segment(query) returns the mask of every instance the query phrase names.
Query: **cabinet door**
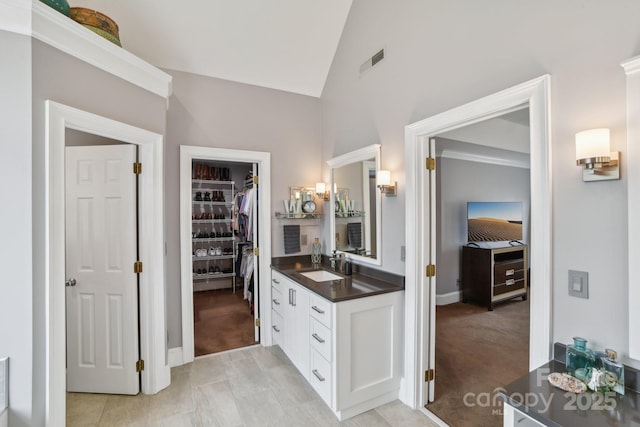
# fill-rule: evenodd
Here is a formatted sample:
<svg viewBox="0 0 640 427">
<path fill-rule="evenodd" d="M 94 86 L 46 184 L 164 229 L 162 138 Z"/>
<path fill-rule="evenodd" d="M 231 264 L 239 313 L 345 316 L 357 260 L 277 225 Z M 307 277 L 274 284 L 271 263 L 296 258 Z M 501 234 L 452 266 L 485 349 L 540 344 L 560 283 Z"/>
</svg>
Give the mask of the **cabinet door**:
<svg viewBox="0 0 640 427">
<path fill-rule="evenodd" d="M 289 358 L 307 380 L 308 379 L 309 369 L 309 292 L 289 279 L 283 278 L 284 287 L 282 298 L 285 303 L 283 325 L 283 349 Z"/>
</svg>

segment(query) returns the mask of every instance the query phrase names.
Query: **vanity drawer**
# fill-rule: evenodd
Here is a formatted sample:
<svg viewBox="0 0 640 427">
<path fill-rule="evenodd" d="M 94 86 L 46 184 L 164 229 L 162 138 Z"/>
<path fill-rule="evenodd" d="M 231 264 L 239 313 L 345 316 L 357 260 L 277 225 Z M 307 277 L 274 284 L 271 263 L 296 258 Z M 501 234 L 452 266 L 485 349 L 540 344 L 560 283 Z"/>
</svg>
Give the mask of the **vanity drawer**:
<svg viewBox="0 0 640 427">
<path fill-rule="evenodd" d="M 284 307 L 284 302 L 282 298 L 282 293 L 280 288 L 275 286 L 272 286 L 271 291 L 271 306 L 273 310 L 281 314 L 282 314 Z"/>
<path fill-rule="evenodd" d="M 325 326 L 330 329 L 332 328 L 332 304 L 328 301 L 318 296 L 311 292 L 310 303 L 310 313 L 312 317 L 316 319 Z"/>
<path fill-rule="evenodd" d="M 272 332 L 271 330 L 273 344 L 282 347 L 283 339 L 283 318 L 279 313 L 272 309 L 272 321 L 271 319 L 272 327 Z"/>
<path fill-rule="evenodd" d="M 310 327 L 310 338 L 311 346 L 315 349 L 328 361 L 332 361 L 332 343 L 331 330 L 312 317 Z"/>
<path fill-rule="evenodd" d="M 331 392 L 332 388 L 331 365 L 319 352 L 312 348 L 310 356 L 310 372 L 309 379 L 313 388 L 328 405 L 331 406 Z"/>
</svg>

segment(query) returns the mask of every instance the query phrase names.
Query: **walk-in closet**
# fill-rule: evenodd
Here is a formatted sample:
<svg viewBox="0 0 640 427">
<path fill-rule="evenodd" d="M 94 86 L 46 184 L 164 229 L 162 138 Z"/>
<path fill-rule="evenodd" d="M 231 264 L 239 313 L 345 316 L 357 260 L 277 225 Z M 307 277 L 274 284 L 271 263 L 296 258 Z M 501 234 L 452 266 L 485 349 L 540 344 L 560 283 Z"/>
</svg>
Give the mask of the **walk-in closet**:
<svg viewBox="0 0 640 427">
<path fill-rule="evenodd" d="M 191 162 L 191 272 L 193 291 L 193 312 L 194 356 L 200 356 L 253 345 L 259 342 L 259 335 L 255 321 L 256 300 L 258 289 L 254 265 L 254 251 L 257 232 L 258 189 L 254 182 L 256 164 L 193 158 Z"/>
</svg>

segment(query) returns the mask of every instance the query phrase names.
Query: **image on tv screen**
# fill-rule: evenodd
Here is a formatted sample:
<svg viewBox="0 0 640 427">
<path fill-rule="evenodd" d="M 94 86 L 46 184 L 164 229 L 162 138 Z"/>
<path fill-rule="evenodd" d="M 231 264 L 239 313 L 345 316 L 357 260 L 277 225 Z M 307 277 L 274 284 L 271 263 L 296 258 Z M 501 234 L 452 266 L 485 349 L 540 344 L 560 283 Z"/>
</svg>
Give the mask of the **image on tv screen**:
<svg viewBox="0 0 640 427">
<path fill-rule="evenodd" d="M 467 202 L 467 209 L 468 235 L 468 242 L 522 240 L 523 236 L 522 209 L 522 202 Z"/>
</svg>

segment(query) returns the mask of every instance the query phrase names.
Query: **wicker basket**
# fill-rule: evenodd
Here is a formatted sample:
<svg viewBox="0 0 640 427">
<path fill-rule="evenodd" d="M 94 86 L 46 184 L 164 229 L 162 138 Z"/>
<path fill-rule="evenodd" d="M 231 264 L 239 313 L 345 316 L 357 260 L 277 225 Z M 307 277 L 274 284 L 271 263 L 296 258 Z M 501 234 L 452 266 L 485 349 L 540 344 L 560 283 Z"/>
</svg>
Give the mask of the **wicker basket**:
<svg viewBox="0 0 640 427">
<path fill-rule="evenodd" d="M 119 38 L 119 29 L 117 24 L 109 17 L 97 11 L 91 9 L 79 7 L 72 7 L 70 10 L 70 17 L 75 21 L 117 45 L 121 46 Z"/>
</svg>

